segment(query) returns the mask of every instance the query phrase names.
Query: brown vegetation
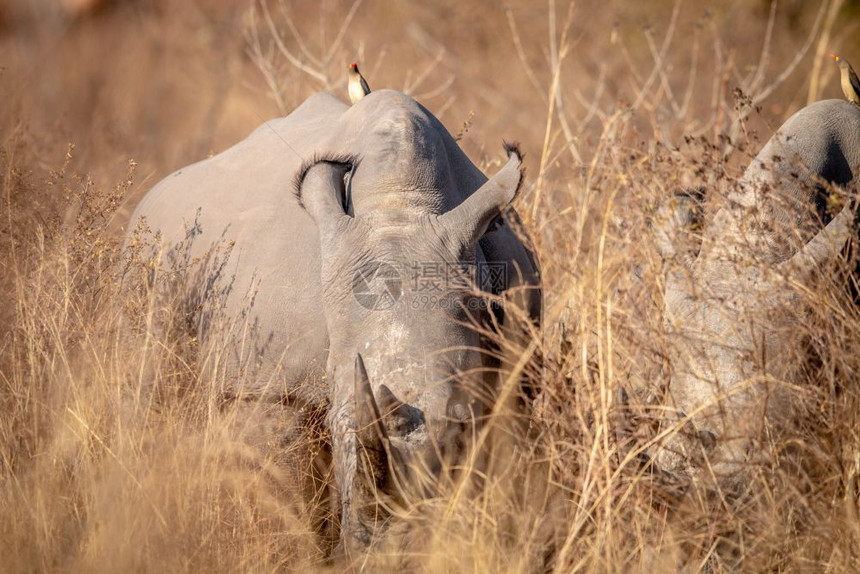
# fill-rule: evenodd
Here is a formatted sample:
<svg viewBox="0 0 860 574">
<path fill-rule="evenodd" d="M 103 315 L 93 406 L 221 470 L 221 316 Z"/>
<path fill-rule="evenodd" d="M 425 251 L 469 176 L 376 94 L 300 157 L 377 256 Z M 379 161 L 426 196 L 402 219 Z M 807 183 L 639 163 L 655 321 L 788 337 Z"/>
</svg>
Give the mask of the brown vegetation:
<svg viewBox="0 0 860 574">
<path fill-rule="evenodd" d="M 529 180 L 518 204 L 542 264 L 545 298 L 544 325 L 522 356 L 524 371 L 541 384 L 527 441 L 515 444 L 479 480 L 440 485 L 442 496 L 399 510 L 391 533 L 353 566 L 373 571 L 414 567 L 429 571 L 725 571 L 856 571 L 860 566 L 860 419 L 860 313 L 847 294 L 843 272 L 805 292 L 804 342 L 795 352 L 798 407 L 790 426 L 773 434 L 769 460 L 742 501 L 694 493 L 681 498 L 672 483 L 650 474 L 639 456 L 654 437 L 669 364 L 660 320 L 662 284 L 659 259 L 648 240 L 647 221 L 659 201 L 682 186 L 705 185 L 714 202 L 784 119 L 811 100 L 840 96 L 836 69 L 825 58 L 831 50 L 852 57 L 855 7 L 848 2 L 715 3 L 709 14 L 686 2 L 403 2 L 332 0 L 314 3 L 270 0 L 268 9 L 241 1 L 116 0 L 72 19 L 48 7 L 52 1 L 21 1 L 0 7 L 0 177 L 4 204 L 0 250 L 0 550 L 4 571 L 204 572 L 342 569 L 326 560 L 328 501 L 307 495 L 304 487 L 327 478 L 315 460 L 324 437 L 298 419 L 285 421 L 290 436 L 246 433 L 253 407 L 214 405 L 205 390 L 215 383 L 192 352 L 197 341 L 176 331 L 153 329 L 161 309 L 139 285 L 143 262 L 120 257 L 121 231 L 141 193 L 172 170 L 227 148 L 274 114 L 287 113 L 315 90 L 330 89 L 346 98 L 346 65 L 357 59 L 372 88 L 392 87 L 412 94 L 443 121 L 473 160 L 489 173 L 499 166 L 501 138 L 519 139 L 528 155 Z M 621 413 L 616 398 L 622 387 L 632 396 L 631 413 Z"/>
</svg>

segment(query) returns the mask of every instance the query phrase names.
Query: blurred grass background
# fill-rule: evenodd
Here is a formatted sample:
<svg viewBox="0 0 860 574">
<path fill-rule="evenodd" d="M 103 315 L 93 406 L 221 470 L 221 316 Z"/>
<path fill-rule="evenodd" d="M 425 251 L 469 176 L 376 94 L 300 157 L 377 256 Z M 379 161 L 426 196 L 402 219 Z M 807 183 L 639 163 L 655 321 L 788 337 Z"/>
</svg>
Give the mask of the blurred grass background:
<svg viewBox="0 0 860 574">
<path fill-rule="evenodd" d="M 59 0 L 6 0 L 3 9 L 0 50 L 3 55 L 3 127 L 23 126 L 42 171 L 62 161 L 68 141 L 76 144 L 75 160 L 99 177 L 122 175 L 127 158 L 134 158 L 142 174 L 151 180 L 236 142 L 267 118 L 289 111 L 314 91 L 328 88 L 345 98 L 345 67 L 356 59 L 373 87 L 407 90 L 435 112 L 455 134 L 472 112 L 472 126 L 463 144 L 470 156 L 495 155 L 501 138 L 521 140 L 534 162 L 544 140 L 545 117 L 553 74 L 552 43 L 558 44 L 570 12 L 566 54 L 560 68 L 560 85 L 570 126 L 585 160 L 589 154 L 588 137 L 600 132 L 600 117 L 586 114 L 592 104 L 606 113 L 634 102 L 654 63 L 649 41 L 660 50 L 668 29 L 673 28 L 671 44 L 665 47 L 666 73 L 677 98 L 683 98 L 693 57 L 699 61 L 687 118 L 705 117 L 712 107 L 713 82 L 721 72 L 714 51 L 743 75 L 759 62 L 771 4 L 765 1 L 691 3 L 615 1 L 566 3 L 469 1 L 409 2 L 363 1 L 326 67 L 329 85 L 276 60 L 285 109 L 279 109 L 249 54 L 250 3 L 244 0 L 170 2 L 165 0 L 91 1 L 93 9 L 63 10 Z M 820 5 L 790 0 L 777 5 L 767 72 L 774 77 L 795 55 L 811 31 Z M 325 54 L 353 2 L 325 0 L 317 3 L 286 2 L 286 12 L 314 56 Z M 815 63 L 814 49 L 763 106 L 763 117 L 776 124 L 806 103 Z M 825 54 L 823 77 L 813 98 L 841 95 L 826 53 L 837 51 L 850 60 L 855 44 L 857 6 L 849 1 L 840 8 Z M 271 2 L 271 11 L 286 42 L 299 54 L 278 2 Z M 682 123 L 641 105 L 646 127 L 649 113 L 668 124 Z M 522 59 L 510 28 L 513 21 L 519 35 Z M 731 90 L 738 81 L 731 75 L 720 89 Z M 554 31 L 550 30 L 549 10 L 555 13 Z M 263 30 L 263 44 L 272 43 Z"/>
</svg>

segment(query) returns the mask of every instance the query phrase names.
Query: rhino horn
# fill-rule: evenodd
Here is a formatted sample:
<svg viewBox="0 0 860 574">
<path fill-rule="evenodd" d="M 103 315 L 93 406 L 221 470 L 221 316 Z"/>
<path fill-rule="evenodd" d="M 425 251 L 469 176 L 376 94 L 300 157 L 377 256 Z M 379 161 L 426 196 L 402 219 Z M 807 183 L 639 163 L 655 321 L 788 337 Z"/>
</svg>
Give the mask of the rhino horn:
<svg viewBox="0 0 860 574">
<path fill-rule="evenodd" d="M 457 207 L 439 217 L 439 223 L 452 235 L 461 237 L 465 245 L 472 245 L 483 236 L 490 224 L 516 196 L 521 186 L 524 175 L 522 164 L 522 156 L 517 146 L 505 144 L 509 159 L 504 167 Z"/>
<path fill-rule="evenodd" d="M 385 384 L 381 385 L 378 393 L 379 395 L 379 408 L 383 418 L 396 413 L 409 407 L 406 404 L 397 398 Z"/>
<path fill-rule="evenodd" d="M 357 440 L 360 457 L 364 460 L 369 477 L 377 486 L 384 489 L 388 486 L 392 469 L 404 465 L 399 452 L 392 446 L 379 406 L 376 401 L 362 357 L 358 354 L 355 361 L 355 419 Z M 391 398 L 397 400 L 384 384 L 380 393 L 385 403 L 388 407 Z"/>
</svg>

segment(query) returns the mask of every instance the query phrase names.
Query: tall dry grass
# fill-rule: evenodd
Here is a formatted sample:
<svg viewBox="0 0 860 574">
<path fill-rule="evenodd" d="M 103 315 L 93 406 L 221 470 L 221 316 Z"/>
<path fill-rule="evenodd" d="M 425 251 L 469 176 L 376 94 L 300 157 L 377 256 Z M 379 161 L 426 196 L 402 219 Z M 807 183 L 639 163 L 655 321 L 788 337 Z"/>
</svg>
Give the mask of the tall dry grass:
<svg viewBox="0 0 860 574">
<path fill-rule="evenodd" d="M 529 154 L 529 181 L 517 205 L 543 268 L 544 322 L 526 346 L 508 350 L 540 390 L 522 437 L 495 438 L 496 458 L 438 485 L 439 496 L 394 509 L 390 532 L 351 565 L 371 571 L 412 568 L 429 571 L 856 571 L 860 552 L 858 516 L 860 317 L 851 297 L 850 260 L 802 294 L 805 308 L 797 344 L 790 349 L 796 404 L 789 423 L 771 433 L 768 460 L 754 475 L 743 500 L 689 490 L 643 465 L 643 453 L 659 433 L 670 343 L 662 329 L 662 264 L 650 243 L 648 224 L 658 204 L 680 187 L 705 185 L 711 214 L 750 159 L 787 115 L 823 94 L 838 95 L 833 69 L 820 66 L 823 53 L 849 44 L 852 8 L 834 0 L 819 7 L 717 4 L 709 15 L 686 3 L 442 3 L 397 7 L 381 2 L 276 3 L 235 6 L 157 2 L 119 3 L 88 20 L 37 25 L 26 8 L 12 9 L 0 42 L 14 49 L 3 73 L 2 147 L 4 327 L 0 368 L 0 549 L 4 571 L 273 571 L 342 570 L 345 564 L 328 560 L 337 524 L 326 495 L 325 438 L 313 415 L 262 403 L 216 401 L 207 390 L 220 383 L 212 360 L 183 322 L 182 309 L 170 309 L 147 288 L 148 261 L 121 253 L 119 230 L 136 198 L 163 174 L 231 144 L 277 110 L 287 112 L 315 89 L 344 89 L 344 64 L 358 57 L 373 87 L 395 87 L 413 94 L 442 119 L 486 172 L 497 168 L 497 140 L 518 137 Z M 276 424 L 262 429 L 251 423 L 274 409 Z M 26 71 L 41 58 L 42 75 Z M 622 389 L 630 398 L 628 407 L 618 405 Z"/>
</svg>

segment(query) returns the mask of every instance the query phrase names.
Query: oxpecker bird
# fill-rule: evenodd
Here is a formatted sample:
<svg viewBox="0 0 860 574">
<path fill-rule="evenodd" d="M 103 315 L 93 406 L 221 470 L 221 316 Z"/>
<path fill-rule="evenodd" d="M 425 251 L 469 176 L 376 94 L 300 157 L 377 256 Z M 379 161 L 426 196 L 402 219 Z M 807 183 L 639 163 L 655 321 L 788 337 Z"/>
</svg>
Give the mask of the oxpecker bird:
<svg viewBox="0 0 860 574">
<path fill-rule="evenodd" d="M 349 67 L 349 71 L 348 92 L 349 98 L 352 104 L 359 102 L 366 95 L 371 91 L 368 84 L 360 72 L 356 63 L 352 63 Z"/>
<path fill-rule="evenodd" d="M 841 75 L 841 86 L 844 94 L 847 99 L 857 105 L 860 105 L 860 80 L 850 64 L 845 60 L 835 55 L 829 54 L 839 66 Z"/>
</svg>

